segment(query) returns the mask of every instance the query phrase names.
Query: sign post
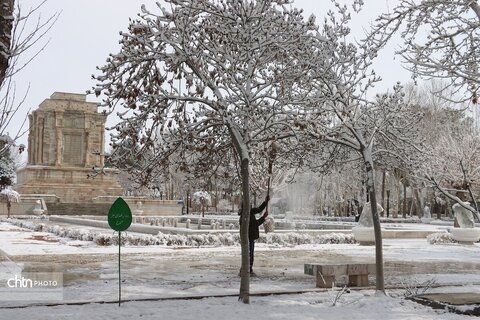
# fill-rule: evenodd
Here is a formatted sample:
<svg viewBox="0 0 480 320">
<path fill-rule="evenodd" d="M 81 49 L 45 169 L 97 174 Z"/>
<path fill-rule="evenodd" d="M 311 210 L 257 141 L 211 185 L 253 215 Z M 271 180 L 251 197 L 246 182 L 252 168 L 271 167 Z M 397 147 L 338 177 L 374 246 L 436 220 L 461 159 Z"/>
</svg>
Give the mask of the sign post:
<svg viewBox="0 0 480 320">
<path fill-rule="evenodd" d="M 121 250 L 120 252 L 121 244 L 121 232 L 129 228 L 132 222 L 132 214 L 130 209 L 127 203 L 120 197 L 113 203 L 110 209 L 108 215 L 108 224 L 113 230 L 118 231 L 118 255 L 119 289 L 119 307 L 121 303 Z"/>
</svg>

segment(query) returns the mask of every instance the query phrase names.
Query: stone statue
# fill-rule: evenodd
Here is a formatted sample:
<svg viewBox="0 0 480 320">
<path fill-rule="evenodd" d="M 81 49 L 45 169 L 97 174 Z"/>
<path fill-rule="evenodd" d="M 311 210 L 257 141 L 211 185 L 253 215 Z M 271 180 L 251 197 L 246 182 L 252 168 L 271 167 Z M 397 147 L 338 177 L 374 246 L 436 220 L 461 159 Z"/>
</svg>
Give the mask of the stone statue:
<svg viewBox="0 0 480 320">
<path fill-rule="evenodd" d="M 358 224 L 363 227 L 373 227 L 373 219 L 370 202 L 366 202 L 363 207 L 361 215 L 359 219 Z M 377 203 L 377 211 L 379 214 L 383 212 L 383 209 L 381 205 Z"/>
<path fill-rule="evenodd" d="M 352 228 L 352 232 L 356 241 L 361 245 L 375 245 L 375 238 L 373 222 L 373 217 L 370 202 L 366 202 L 363 207 L 362 212 L 358 221 L 358 225 Z M 377 212 L 379 213 L 383 212 L 383 208 L 377 202 Z"/>
<path fill-rule="evenodd" d="M 480 228 L 475 227 L 473 212 L 463 207 L 460 203 L 455 203 L 452 207 L 454 214 L 455 219 L 459 227 L 449 228 L 448 231 L 452 234 L 452 238 L 462 244 L 472 245 L 480 239 Z M 470 203 L 465 201 L 461 203 L 470 207 Z M 462 200 L 464 200 L 464 197 L 458 197 Z"/>
<path fill-rule="evenodd" d="M 42 210 L 42 205 L 40 200 L 36 200 L 35 205 L 33 210 L 33 214 L 36 215 L 42 215 L 44 212 L 43 208 Z"/>
<path fill-rule="evenodd" d="M 426 204 L 423 211 L 423 218 L 430 219 L 431 217 L 431 212 L 430 207 Z"/>
<path fill-rule="evenodd" d="M 461 205 L 457 203 L 452 206 L 453 213 L 454 211 L 454 216 L 458 223 L 461 229 L 462 228 L 474 228 L 475 226 L 473 214 L 474 213 L 465 208 Z M 463 204 L 470 206 L 470 202 L 463 202 Z"/>
<path fill-rule="evenodd" d="M 136 208 L 137 209 L 133 210 L 133 215 L 137 216 L 141 216 L 143 213 L 142 205 L 143 207 L 143 205 L 141 201 L 138 201 L 136 204 Z"/>
</svg>

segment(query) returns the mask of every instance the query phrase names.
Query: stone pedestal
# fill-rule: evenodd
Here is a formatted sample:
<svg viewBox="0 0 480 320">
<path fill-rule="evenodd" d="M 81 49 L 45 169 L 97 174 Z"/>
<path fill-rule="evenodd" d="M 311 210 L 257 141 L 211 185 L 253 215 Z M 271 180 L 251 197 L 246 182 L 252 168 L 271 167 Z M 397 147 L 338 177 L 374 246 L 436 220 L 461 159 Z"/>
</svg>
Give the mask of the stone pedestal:
<svg viewBox="0 0 480 320">
<path fill-rule="evenodd" d="M 116 179 L 115 169 L 107 170 L 105 175 L 101 174 L 93 179 L 87 176 L 92 173 L 91 168 L 65 167 L 35 166 L 27 166 L 17 171 L 17 189 L 21 194 L 38 195 L 48 194 L 57 196 L 61 202 L 65 203 L 86 202 L 91 202 L 93 198 L 101 196 L 117 196 L 122 194 L 122 190 Z"/>
<path fill-rule="evenodd" d="M 137 209 L 133 210 L 133 215 L 135 216 L 139 216 L 143 215 L 144 212 L 142 208 L 142 201 L 141 203 L 140 201 L 136 203 L 136 208 Z"/>
<path fill-rule="evenodd" d="M 479 240 L 480 240 L 480 228 L 452 228 L 448 230 L 452 234 L 452 238 L 462 244 L 472 245 Z"/>
<path fill-rule="evenodd" d="M 357 226 L 352 228 L 352 230 L 355 240 L 361 245 L 375 245 L 375 241 L 374 228 L 372 227 L 367 227 Z"/>
<path fill-rule="evenodd" d="M 423 217 L 420 219 L 422 223 L 426 224 L 430 224 L 433 219 L 433 218 L 430 217 L 430 218 Z"/>
<path fill-rule="evenodd" d="M 41 215 L 45 212 L 44 211 L 42 208 L 41 201 L 39 200 L 37 200 L 34 207 L 33 212 L 34 215 Z"/>
</svg>

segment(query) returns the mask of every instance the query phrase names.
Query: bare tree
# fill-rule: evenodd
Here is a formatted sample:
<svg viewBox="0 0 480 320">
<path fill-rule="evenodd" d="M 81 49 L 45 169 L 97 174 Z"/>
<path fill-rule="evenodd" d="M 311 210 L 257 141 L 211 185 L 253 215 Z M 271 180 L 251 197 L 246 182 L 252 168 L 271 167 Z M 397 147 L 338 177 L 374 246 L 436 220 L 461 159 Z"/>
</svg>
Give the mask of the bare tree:
<svg viewBox="0 0 480 320">
<path fill-rule="evenodd" d="M 402 182 L 407 181 L 410 186 L 424 186 L 428 188 L 433 188 L 435 192 L 439 191 L 450 200 L 455 201 L 454 196 L 456 192 L 468 193 L 468 187 L 474 193 L 478 193 L 480 189 L 478 182 L 480 178 L 480 170 L 477 159 L 480 153 L 478 132 L 475 121 L 469 114 L 466 104 L 456 103 L 443 99 L 439 96 L 454 96 L 452 88 L 444 89 L 445 85 L 435 80 L 420 87 L 408 86 L 407 94 L 405 100 L 411 104 L 416 105 L 419 111 L 424 114 L 422 124 L 419 128 L 418 135 L 424 138 L 425 146 L 424 150 L 429 154 L 415 172 L 401 167 L 403 175 Z M 433 197 L 435 202 L 440 205 L 443 201 L 437 202 L 437 197 Z M 450 192 L 452 195 L 447 195 L 443 192 Z"/>
<path fill-rule="evenodd" d="M 39 12 L 46 1 L 42 1 L 34 7 L 27 10 L 23 11 L 21 6 L 13 0 L 0 0 L 0 136 L 5 137 L 9 136 L 8 131 L 11 128 L 12 122 L 19 112 L 22 105 L 28 92 L 26 87 L 24 95 L 18 97 L 14 76 L 21 71 L 44 49 L 48 42 L 43 42 L 46 34 L 53 26 L 58 18 L 59 14 L 55 14 L 44 20 L 40 17 Z M 15 143 L 16 140 L 27 131 L 24 127 L 27 118 L 26 114 L 20 126 L 17 126 L 16 131 L 7 141 L 4 139 L 3 147 L 0 151 L 0 156 L 7 152 L 7 148 Z M 19 146 L 22 151 L 24 146 Z"/>
<path fill-rule="evenodd" d="M 375 234 L 376 256 L 376 289 L 384 292 L 383 254 L 380 224 L 377 208 L 376 184 L 374 176 L 375 164 L 386 163 L 393 161 L 402 162 L 411 167 L 414 163 L 413 159 L 418 156 L 420 149 L 420 143 L 417 143 L 415 131 L 416 123 L 422 117 L 403 103 L 400 88 L 396 88 L 393 93 L 380 97 L 377 101 L 370 103 L 364 103 L 356 99 L 342 100 L 336 99 L 330 103 L 332 115 L 336 117 L 335 122 L 323 127 L 316 124 L 310 132 L 319 139 L 348 147 L 357 153 L 364 166 L 366 190 L 372 210 Z"/>
<path fill-rule="evenodd" d="M 475 196 L 480 190 L 480 167 L 478 163 L 478 158 L 480 155 L 480 138 L 475 129 L 474 120 L 466 116 L 464 110 L 458 110 L 446 108 L 439 109 L 430 115 L 432 118 L 443 120 L 436 124 L 437 129 L 428 124 L 433 120 L 426 121 L 425 125 L 432 128 L 428 133 L 430 137 L 428 147 L 431 151 L 431 157 L 423 164 L 421 172 L 417 175 L 422 178 L 426 177 L 429 186 L 435 188 L 452 201 L 463 205 L 463 201 L 459 202 L 458 193 L 469 194 L 470 200 L 474 205 L 466 209 L 473 211 L 479 217 Z"/>
<path fill-rule="evenodd" d="M 406 61 L 408 70 L 412 71 L 415 77 L 420 76 L 428 78 L 440 78 L 444 79 L 457 90 L 466 90 L 470 92 L 464 100 L 471 100 L 475 104 L 478 100 L 478 92 L 480 73 L 480 6 L 477 0 L 461 0 L 457 1 L 443 0 L 400 0 L 390 13 L 379 15 L 368 37 L 368 41 L 375 46 L 383 46 L 392 38 L 394 34 L 399 33 L 404 43 L 397 51 Z"/>
<path fill-rule="evenodd" d="M 128 32 L 121 33 L 121 52 L 110 56 L 105 66 L 100 68 L 101 75 L 95 77 L 99 82 L 94 90 L 97 95 L 105 94 L 104 106 L 110 112 L 119 107 L 120 123 L 114 126 L 116 130 L 112 137 L 112 162 L 124 158 L 135 159 L 144 164 L 137 176 L 147 181 L 171 162 L 173 154 L 180 170 L 194 172 L 211 170 L 227 157 L 236 159 L 241 177 L 243 200 L 241 226 L 242 267 L 239 300 L 249 304 L 249 280 L 248 229 L 250 213 L 250 166 L 263 154 L 264 146 L 270 141 L 294 136 L 294 130 L 288 123 L 289 115 L 294 112 L 292 93 L 296 79 L 301 78 L 309 66 L 302 63 L 310 55 L 307 51 L 315 37 L 310 34 L 316 29 L 313 17 L 305 22 L 300 10 L 288 8 L 286 0 L 242 1 L 167 0 L 168 8 L 158 5 L 159 13 L 154 13 L 143 7 L 138 19 L 131 21 Z M 139 144 L 141 149 L 129 148 L 124 140 L 131 140 L 134 145 Z"/>
<path fill-rule="evenodd" d="M 297 122 L 306 137 L 300 141 L 309 141 L 313 138 L 319 143 L 326 142 L 344 147 L 354 151 L 364 167 L 366 186 L 374 221 L 376 253 L 376 289 L 385 292 L 384 280 L 382 239 L 376 199 L 374 171 L 374 160 L 382 158 L 384 163 L 388 157 L 393 160 L 411 164 L 420 148 L 416 138 L 416 123 L 421 120 L 421 115 L 404 103 L 402 87 L 398 85 L 394 87 L 392 92 L 380 95 L 373 99 L 368 98 L 369 91 L 375 82 L 380 80 L 371 69 L 371 65 L 378 52 L 378 47 L 372 47 L 366 42 L 356 44 L 345 41 L 349 37 L 350 29 L 348 25 L 351 17 L 347 7 L 337 4 L 337 12 L 330 12 L 320 35 L 323 40 L 318 42 L 316 53 L 310 60 L 312 71 L 305 79 L 304 88 L 310 92 L 309 98 L 313 100 L 316 107 L 310 109 Z M 354 10 L 359 10 L 358 3 L 354 3 Z M 327 23 L 334 20 L 333 24 Z"/>
</svg>

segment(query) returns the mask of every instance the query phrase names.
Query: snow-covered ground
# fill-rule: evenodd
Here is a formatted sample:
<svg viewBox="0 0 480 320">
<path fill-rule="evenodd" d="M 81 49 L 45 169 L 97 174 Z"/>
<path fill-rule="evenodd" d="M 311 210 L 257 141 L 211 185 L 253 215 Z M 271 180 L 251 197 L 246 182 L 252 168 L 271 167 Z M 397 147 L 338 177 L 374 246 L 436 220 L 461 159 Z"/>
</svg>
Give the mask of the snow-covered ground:
<svg viewBox="0 0 480 320">
<path fill-rule="evenodd" d="M 118 246 L 99 246 L 91 241 L 74 241 L 45 233 L 22 229 L 6 223 L 0 223 L 0 267 L 14 264 L 30 270 L 63 272 L 64 278 L 62 303 L 77 302 L 93 302 L 83 305 L 33 306 L 31 301 L 0 301 L 0 319 L 232 319 L 440 319 L 467 319 L 468 316 L 458 315 L 432 309 L 404 299 L 403 295 L 408 287 L 419 287 L 430 280 L 434 285 L 428 292 L 480 292 L 480 245 L 467 246 L 455 244 L 431 245 L 424 239 L 384 239 L 385 273 L 388 297 L 375 294 L 374 290 L 353 290 L 340 296 L 335 306 L 331 306 L 340 288 L 333 290 L 316 289 L 313 277 L 303 274 L 303 264 L 310 262 L 374 261 L 374 248 L 355 244 L 313 244 L 284 247 L 259 243 L 256 248 L 255 270 L 258 276 L 251 279 L 251 293 L 270 293 L 305 292 L 301 294 L 289 294 L 262 296 L 252 296 L 250 306 L 238 303 L 235 296 L 239 288 L 238 268 L 240 261 L 240 246 L 190 248 L 175 246 L 122 246 L 122 298 L 126 300 L 149 299 L 154 300 L 124 302 L 121 307 L 114 303 L 98 303 L 115 301 L 118 296 Z M 233 295 L 225 297 L 211 297 L 199 299 L 158 300 L 162 298 L 209 296 L 213 295 Z M 372 285 L 376 279 L 369 277 Z M 25 308 L 10 308 L 16 306 L 25 306 Z"/>
<path fill-rule="evenodd" d="M 240 304 L 235 297 L 217 298 L 209 298 L 198 300 L 182 300 L 123 303 L 119 308 L 117 304 L 94 304 L 77 306 L 34 307 L 19 309 L 1 310 L 0 319 L 67 319 L 71 320 L 80 319 L 110 320 L 121 319 L 143 319 L 148 320 L 167 319 L 171 320 L 184 319 L 229 319 L 234 320 L 257 319 L 294 319 L 309 320 L 330 319 L 341 320 L 366 319 L 439 320 L 469 319 L 472 317 L 453 314 L 434 310 L 403 299 L 375 295 L 372 291 L 364 291 L 345 294 L 336 306 L 332 306 L 333 295 L 314 293 L 310 293 L 298 295 L 290 295 L 259 297 L 253 297 L 251 305 Z"/>
</svg>

